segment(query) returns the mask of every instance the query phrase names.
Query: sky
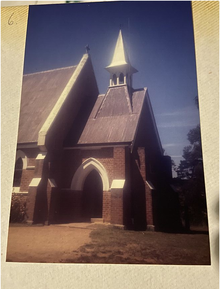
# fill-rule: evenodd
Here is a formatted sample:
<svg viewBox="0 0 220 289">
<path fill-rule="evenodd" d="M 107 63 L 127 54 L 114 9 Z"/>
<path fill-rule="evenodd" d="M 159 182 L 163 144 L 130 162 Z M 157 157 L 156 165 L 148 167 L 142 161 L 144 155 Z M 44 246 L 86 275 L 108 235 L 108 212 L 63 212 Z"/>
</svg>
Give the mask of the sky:
<svg viewBox="0 0 220 289">
<path fill-rule="evenodd" d="M 84 46 L 89 45 L 91 57 L 100 93 L 106 93 L 109 83 L 109 74 L 105 69 L 111 62 L 120 27 L 121 27 L 123 36 L 131 64 L 139 71 L 133 77 L 133 88 L 140 88 L 147 87 L 154 113 L 162 145 L 166 154 L 171 156 L 177 166 L 182 158 L 183 148 L 188 145 L 187 134 L 189 130 L 196 127 L 199 122 L 199 113 L 194 99 L 198 95 L 197 88 L 195 55 L 191 3 L 187 1 L 172 1 L 168 2 L 150 1 L 131 2 L 121 1 L 123 2 L 81 3 L 40 5 L 30 6 L 26 42 L 24 70 L 24 74 L 64 67 L 78 64 L 82 56 L 86 51 Z"/>
</svg>

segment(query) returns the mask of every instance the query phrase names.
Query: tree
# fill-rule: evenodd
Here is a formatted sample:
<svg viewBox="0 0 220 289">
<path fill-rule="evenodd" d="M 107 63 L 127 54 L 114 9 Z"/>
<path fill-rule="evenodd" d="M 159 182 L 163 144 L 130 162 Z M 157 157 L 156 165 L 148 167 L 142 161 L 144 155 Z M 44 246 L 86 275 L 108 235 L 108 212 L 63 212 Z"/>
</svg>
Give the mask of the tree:
<svg viewBox="0 0 220 289">
<path fill-rule="evenodd" d="M 188 139 L 191 145 L 184 147 L 182 156 L 185 160 L 181 160 L 179 165 L 176 171 L 179 178 L 184 179 L 189 179 L 193 177 L 195 173 L 195 170 L 196 166 L 202 162 L 202 152 L 201 143 L 200 126 L 198 125 L 197 124 L 196 128 L 190 130 L 187 136 Z"/>
<path fill-rule="evenodd" d="M 187 138 L 190 144 L 183 149 L 183 159 L 176 170 L 178 178 L 182 180 L 185 180 L 185 184 L 183 188 L 184 202 L 184 206 L 185 214 L 188 214 L 187 218 L 189 217 L 190 221 L 194 223 L 202 223 L 207 222 L 207 212 L 206 205 L 205 188 L 204 175 L 202 153 L 201 138 L 200 129 L 200 125 L 198 125 L 187 133 Z M 198 108 L 198 97 L 194 99 Z M 189 222 L 187 225 L 189 230 Z"/>
</svg>

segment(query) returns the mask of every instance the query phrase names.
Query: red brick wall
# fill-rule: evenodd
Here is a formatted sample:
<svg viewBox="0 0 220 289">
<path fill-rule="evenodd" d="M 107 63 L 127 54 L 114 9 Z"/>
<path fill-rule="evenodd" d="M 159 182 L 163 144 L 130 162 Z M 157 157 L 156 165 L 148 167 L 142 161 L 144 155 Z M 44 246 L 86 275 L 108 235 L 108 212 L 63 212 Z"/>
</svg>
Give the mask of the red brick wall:
<svg viewBox="0 0 220 289">
<path fill-rule="evenodd" d="M 90 158 L 94 158 L 96 159 L 103 165 L 107 172 L 109 180 L 109 185 L 111 185 L 113 178 L 114 169 L 113 150 L 112 148 L 102 148 L 104 149 L 90 150 L 64 150 L 63 156 L 62 169 L 61 175 L 62 185 L 61 183 L 62 188 L 70 188 L 73 177 L 75 173 L 79 167 L 86 159 Z"/>
<path fill-rule="evenodd" d="M 114 148 L 109 148 L 81 150 L 64 150 L 62 168 L 62 188 L 70 188 L 73 176 L 78 168 L 83 162 L 89 158 L 94 158 L 100 162 L 104 167 L 107 173 L 109 180 L 109 186 L 111 186 L 113 179 L 125 179 L 125 147 L 116 147 Z M 116 190 L 109 192 L 103 192 L 103 216 L 104 222 L 110 222 L 116 224 L 123 224 L 123 190 Z"/>
<path fill-rule="evenodd" d="M 146 201 L 146 216 L 147 226 L 152 225 L 154 225 L 153 219 L 153 215 L 152 200 L 152 191 L 146 183 L 145 185 Z"/>
<path fill-rule="evenodd" d="M 140 172 L 144 181 L 145 185 L 145 189 L 146 207 L 146 218 L 147 226 L 152 225 L 153 225 L 153 216 L 152 199 L 152 192 L 148 185 L 146 183 L 146 175 L 145 158 L 145 149 L 144 147 L 140 147 L 138 148 L 138 152 L 140 163 Z"/>
<path fill-rule="evenodd" d="M 103 195 L 103 221 L 106 222 L 110 223 L 111 221 L 111 192 L 105 192 L 104 190 Z"/>
<path fill-rule="evenodd" d="M 112 189 L 111 192 L 111 222 L 112 224 L 116 224 L 123 225 L 123 189 Z"/>
<path fill-rule="evenodd" d="M 114 179 L 125 179 L 125 148 L 123 147 L 115 147 L 114 150 Z"/>
<path fill-rule="evenodd" d="M 23 170 L 22 173 L 21 181 L 20 186 L 20 192 L 28 192 L 28 189 L 31 181 L 34 175 L 34 170 L 33 170 L 25 169 L 27 170 Z"/>
<path fill-rule="evenodd" d="M 48 200 L 47 189 L 48 181 L 49 165 L 46 156 L 46 158 L 38 160 L 35 161 L 35 168 L 33 176 L 35 178 L 41 178 L 41 180 L 38 185 L 39 186 L 33 187 L 29 187 L 28 194 L 27 206 L 28 210 L 28 221 L 36 223 L 43 223 L 47 222 L 48 218 Z"/>
<path fill-rule="evenodd" d="M 34 167 L 33 169 L 29 169 L 25 168 L 27 169 L 23 169 L 22 174 L 20 186 L 20 192 L 28 192 L 29 185 L 34 175 Z M 39 149 L 37 148 L 29 149 L 31 148 L 21 149 L 27 157 L 27 166 L 35 166 L 35 160 L 39 152 Z"/>
<path fill-rule="evenodd" d="M 88 158 L 94 158 L 102 164 L 106 170 L 109 178 L 109 187 L 114 179 L 125 179 L 125 147 L 117 147 L 115 148 L 106 148 L 94 150 L 64 150 L 63 155 L 63 160 L 59 164 L 59 158 L 52 160 L 50 164 L 51 170 L 50 177 L 54 177 L 55 181 L 59 176 L 60 172 L 61 188 L 70 188 L 74 174 L 80 165 Z M 123 224 L 123 190 L 117 190 L 117 189 L 110 192 L 103 192 L 103 218 L 105 222 L 110 222 L 116 224 Z M 69 190 L 60 190 L 60 206 L 62 207 L 60 212 L 63 217 L 71 220 L 71 213 L 74 220 L 75 219 L 80 218 L 81 199 L 81 192 L 73 192 Z M 22 189 L 24 188 L 28 189 L 32 177 L 41 177 L 43 168 L 44 160 L 36 160 L 34 163 L 34 158 L 30 158 L 30 164 L 35 166 L 35 170 L 23 170 Z M 29 220 L 33 220 L 34 214 L 34 207 L 37 194 L 37 188 L 30 188 L 29 193 L 28 204 Z M 47 185 L 48 214 L 52 216 L 52 211 L 50 214 L 50 208 L 52 189 Z M 59 166 L 59 170 L 55 169 Z"/>
<path fill-rule="evenodd" d="M 124 196 L 124 190 L 122 189 L 111 189 L 111 223 L 114 224 L 118 224 L 123 225 L 124 223 L 124 202 L 123 204 Z M 115 147 L 114 150 L 114 179 L 125 179 L 125 148 L 123 147 Z"/>
<path fill-rule="evenodd" d="M 140 161 L 140 165 L 139 169 L 142 177 L 145 182 L 146 178 L 146 174 L 145 161 L 145 148 L 143 147 L 139 147 L 137 151 L 138 151 L 139 161 Z"/>
</svg>

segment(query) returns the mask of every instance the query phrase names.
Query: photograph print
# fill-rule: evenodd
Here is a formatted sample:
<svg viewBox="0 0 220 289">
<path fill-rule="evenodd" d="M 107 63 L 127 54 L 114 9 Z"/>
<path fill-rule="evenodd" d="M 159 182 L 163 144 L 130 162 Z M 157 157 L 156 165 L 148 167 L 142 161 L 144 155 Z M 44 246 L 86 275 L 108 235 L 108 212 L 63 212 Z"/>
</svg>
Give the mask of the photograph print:
<svg viewBox="0 0 220 289">
<path fill-rule="evenodd" d="M 7 262 L 55 263 L 197 265 L 210 265 L 209 235 L 200 126 L 192 11 L 190 2 L 117 2 L 73 3 L 30 6 L 28 18 L 17 143 L 11 201 L 7 251 Z"/>
</svg>

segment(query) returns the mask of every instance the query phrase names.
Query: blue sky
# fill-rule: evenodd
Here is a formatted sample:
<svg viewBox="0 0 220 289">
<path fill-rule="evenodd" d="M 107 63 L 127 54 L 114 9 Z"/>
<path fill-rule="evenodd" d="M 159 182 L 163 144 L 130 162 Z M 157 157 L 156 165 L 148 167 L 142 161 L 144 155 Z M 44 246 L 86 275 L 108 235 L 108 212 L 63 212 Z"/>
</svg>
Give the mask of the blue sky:
<svg viewBox="0 0 220 289">
<path fill-rule="evenodd" d="M 197 88 L 191 3 L 187 1 L 173 1 L 169 2 L 149 1 L 131 2 L 80 3 L 34 6 L 30 6 L 26 44 L 24 74 L 78 64 L 85 51 L 85 46 L 89 43 L 91 56 L 100 93 L 105 93 L 109 84 L 109 74 L 104 68 L 110 64 L 120 27 L 121 25 L 123 35 L 127 48 L 131 64 L 138 70 L 133 79 L 133 88 L 148 87 L 150 97 L 162 145 L 166 153 L 172 157 L 176 164 L 181 160 L 183 147 L 190 144 L 187 140 L 187 133 L 199 123 L 199 113 L 193 99 L 198 95 Z"/>
</svg>

